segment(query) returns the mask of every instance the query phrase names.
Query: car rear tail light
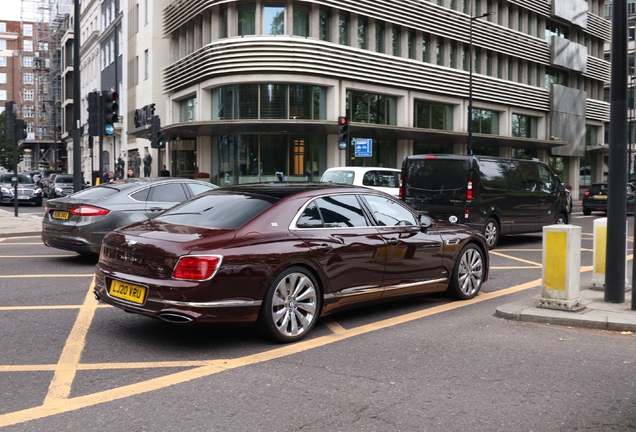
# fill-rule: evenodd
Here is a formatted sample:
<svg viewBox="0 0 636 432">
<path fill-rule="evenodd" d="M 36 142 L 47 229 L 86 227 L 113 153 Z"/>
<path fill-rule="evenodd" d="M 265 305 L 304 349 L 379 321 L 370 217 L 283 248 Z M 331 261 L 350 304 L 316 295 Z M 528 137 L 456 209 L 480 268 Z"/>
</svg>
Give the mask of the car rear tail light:
<svg viewBox="0 0 636 432">
<path fill-rule="evenodd" d="M 404 188 L 404 176 L 405 178 L 404 172 L 401 172 L 400 175 L 400 183 L 399 187 L 398 198 L 403 198 L 405 197 Z"/>
<path fill-rule="evenodd" d="M 76 216 L 102 216 L 107 215 L 111 212 L 105 209 L 93 206 L 81 205 L 82 206 L 77 206 L 70 209 L 71 213 Z"/>
<path fill-rule="evenodd" d="M 586 197 L 590 195 L 590 190 L 587 190 L 584 194 L 585 198 Z"/>
<path fill-rule="evenodd" d="M 432 160 L 436 158 L 435 155 L 427 155 L 423 158 L 426 160 Z"/>
<path fill-rule="evenodd" d="M 473 186 L 473 177 L 471 174 L 468 178 L 467 184 L 467 188 L 466 199 L 468 200 L 472 200 L 474 199 Z"/>
<path fill-rule="evenodd" d="M 213 277 L 216 273 L 222 262 L 222 256 L 216 255 L 203 255 L 201 256 L 184 256 L 180 258 L 173 272 L 172 277 L 176 279 L 197 280 L 207 280 Z"/>
<path fill-rule="evenodd" d="M 464 218 L 467 219 L 468 219 L 470 214 L 470 210 L 469 209 L 465 209 L 464 214 Z"/>
<path fill-rule="evenodd" d="M 46 203 L 45 208 L 45 214 L 49 213 L 50 209 L 50 207 L 48 203 Z"/>
</svg>

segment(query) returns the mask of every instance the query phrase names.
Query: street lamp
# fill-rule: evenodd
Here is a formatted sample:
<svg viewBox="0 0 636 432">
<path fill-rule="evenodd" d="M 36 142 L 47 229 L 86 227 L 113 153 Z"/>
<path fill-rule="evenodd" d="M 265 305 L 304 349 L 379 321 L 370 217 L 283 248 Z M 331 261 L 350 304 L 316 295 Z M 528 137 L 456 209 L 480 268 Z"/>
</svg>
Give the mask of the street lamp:
<svg viewBox="0 0 636 432">
<path fill-rule="evenodd" d="M 473 77 L 473 45 L 472 41 L 473 37 L 473 22 L 478 19 L 483 18 L 487 16 L 494 15 L 494 12 L 487 12 L 483 14 L 478 16 L 470 16 L 469 37 L 469 91 L 468 114 L 468 155 L 473 156 L 473 145 L 472 122 L 473 118 L 472 107 L 472 99 Z"/>
</svg>

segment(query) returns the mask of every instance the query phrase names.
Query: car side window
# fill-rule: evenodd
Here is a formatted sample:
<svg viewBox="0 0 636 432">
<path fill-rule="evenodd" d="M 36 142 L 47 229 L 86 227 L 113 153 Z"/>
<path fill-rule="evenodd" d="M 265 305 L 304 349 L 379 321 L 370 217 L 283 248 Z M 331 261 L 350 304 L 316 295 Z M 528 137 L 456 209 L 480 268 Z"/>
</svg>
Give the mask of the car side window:
<svg viewBox="0 0 636 432">
<path fill-rule="evenodd" d="M 550 171 L 546 167 L 542 165 L 538 165 L 538 169 L 540 182 L 540 188 L 542 192 L 549 193 L 553 193 L 556 184 L 554 177 Z"/>
<path fill-rule="evenodd" d="M 149 201 L 158 202 L 179 202 L 184 201 L 187 197 L 185 191 L 180 183 L 167 183 L 169 184 L 164 184 L 153 187 L 150 195 L 148 198 Z"/>
<path fill-rule="evenodd" d="M 131 195 L 131 199 L 132 198 L 137 201 L 142 202 L 146 201 L 150 192 L 151 188 L 148 187 Z"/>
<path fill-rule="evenodd" d="M 320 228 L 324 227 L 320 213 L 315 203 L 316 202 L 311 202 L 304 210 L 297 222 L 296 226 L 299 228 Z"/>
<path fill-rule="evenodd" d="M 361 227 L 369 225 L 361 206 L 357 199 L 354 195 L 334 195 L 320 198 L 315 201 L 319 209 L 323 219 L 325 228 L 342 227 Z"/>
<path fill-rule="evenodd" d="M 195 196 L 209 191 L 215 189 L 212 185 L 209 186 L 196 183 L 187 183 L 186 185 L 190 190 L 192 194 L 192 196 Z"/>
<path fill-rule="evenodd" d="M 374 218 L 375 218 L 380 226 L 403 226 L 416 225 L 417 223 L 414 215 L 401 205 L 390 198 L 381 197 L 376 195 L 363 195 L 373 213 Z"/>
</svg>

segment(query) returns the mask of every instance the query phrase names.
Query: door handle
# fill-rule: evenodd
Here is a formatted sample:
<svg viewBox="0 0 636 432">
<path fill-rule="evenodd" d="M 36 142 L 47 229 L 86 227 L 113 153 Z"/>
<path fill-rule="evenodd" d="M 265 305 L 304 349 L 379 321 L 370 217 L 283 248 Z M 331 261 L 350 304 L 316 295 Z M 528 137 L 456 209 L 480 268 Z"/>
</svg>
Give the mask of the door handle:
<svg viewBox="0 0 636 432">
<path fill-rule="evenodd" d="M 322 252 L 327 253 L 331 252 L 333 248 L 330 245 L 323 243 L 316 248 L 317 250 Z"/>
<path fill-rule="evenodd" d="M 392 237 L 388 239 L 387 242 L 389 245 L 397 245 L 399 243 L 399 239 L 395 237 Z"/>
<path fill-rule="evenodd" d="M 150 210 L 148 211 L 152 212 L 156 212 L 163 211 L 163 209 L 159 207 L 153 207 L 148 209 Z"/>
</svg>

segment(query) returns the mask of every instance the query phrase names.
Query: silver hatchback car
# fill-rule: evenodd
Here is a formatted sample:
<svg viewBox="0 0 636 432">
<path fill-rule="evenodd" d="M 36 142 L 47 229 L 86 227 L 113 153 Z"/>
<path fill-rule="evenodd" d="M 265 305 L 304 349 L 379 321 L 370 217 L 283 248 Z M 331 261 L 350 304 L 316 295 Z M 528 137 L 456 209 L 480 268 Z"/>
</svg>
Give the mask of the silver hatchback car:
<svg viewBox="0 0 636 432">
<path fill-rule="evenodd" d="M 218 188 L 215 184 L 184 178 L 135 178 L 107 183 L 80 191 L 68 196 L 47 201 L 42 228 L 42 240 L 47 246 L 88 255 L 99 254 L 104 236 L 115 229 L 153 217 L 181 202 L 192 197 Z"/>
</svg>

